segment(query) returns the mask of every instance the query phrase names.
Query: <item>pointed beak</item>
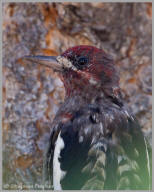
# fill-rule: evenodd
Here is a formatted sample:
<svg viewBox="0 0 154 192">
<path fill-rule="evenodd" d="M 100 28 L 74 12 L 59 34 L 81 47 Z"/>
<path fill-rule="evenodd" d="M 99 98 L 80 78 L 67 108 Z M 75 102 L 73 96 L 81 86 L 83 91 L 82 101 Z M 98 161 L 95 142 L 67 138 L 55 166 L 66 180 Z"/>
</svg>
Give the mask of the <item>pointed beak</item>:
<svg viewBox="0 0 154 192">
<path fill-rule="evenodd" d="M 63 68 L 62 64 L 59 63 L 57 59 L 57 56 L 43 56 L 40 55 L 36 56 L 25 56 L 24 55 L 23 60 L 27 61 L 32 62 L 43 65 L 47 67 L 51 68 L 56 71 L 62 71 L 63 69 Z"/>
</svg>

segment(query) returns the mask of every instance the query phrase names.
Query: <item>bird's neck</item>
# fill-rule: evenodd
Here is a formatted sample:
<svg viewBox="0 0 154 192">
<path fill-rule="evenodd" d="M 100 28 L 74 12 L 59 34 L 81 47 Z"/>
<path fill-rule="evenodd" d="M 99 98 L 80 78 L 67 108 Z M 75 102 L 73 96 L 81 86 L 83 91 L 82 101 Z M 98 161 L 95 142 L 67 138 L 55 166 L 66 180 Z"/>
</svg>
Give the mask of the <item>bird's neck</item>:
<svg viewBox="0 0 154 192">
<path fill-rule="evenodd" d="M 93 89 L 83 88 L 80 90 L 81 89 L 76 89 L 70 90 L 66 92 L 66 99 L 74 98 L 75 99 L 82 100 L 86 103 L 91 103 L 95 102 L 95 99 L 96 101 L 98 97 L 99 98 L 103 99 L 105 96 L 103 90 L 100 89 L 100 90 Z"/>
<path fill-rule="evenodd" d="M 117 84 L 117 83 L 114 84 L 113 82 L 104 84 L 100 81 L 94 84 L 92 83 L 88 83 L 90 82 L 86 80 L 78 77 L 79 78 L 70 78 L 72 77 L 67 78 L 63 76 L 61 76 L 61 80 L 63 81 L 65 89 L 65 99 L 77 98 L 80 100 L 84 101 L 84 103 L 95 103 L 95 101 L 100 100 L 104 100 L 108 99 L 112 101 L 120 104 L 122 98 L 121 95 L 121 90 Z M 65 75 L 67 75 L 66 73 Z"/>
<path fill-rule="evenodd" d="M 105 87 L 107 88 L 101 87 L 98 88 L 94 87 L 89 87 L 84 86 L 84 87 L 77 89 L 78 88 L 74 89 L 75 88 L 67 90 L 66 89 L 66 94 L 65 99 L 69 99 L 68 100 L 72 98 L 81 101 L 81 100 L 85 102 L 83 103 L 95 103 L 100 100 L 105 102 L 107 100 L 111 100 L 109 101 L 114 102 L 118 104 L 119 106 L 122 105 L 122 98 L 121 91 L 119 87 Z"/>
<path fill-rule="evenodd" d="M 75 111 L 77 111 L 84 107 L 91 105 L 95 105 L 100 106 L 107 103 L 111 106 L 116 104 L 117 105 L 120 107 L 124 105 L 123 104 L 121 101 L 121 100 L 108 96 L 102 91 L 96 94 L 96 91 L 92 91 L 94 92 L 92 93 L 87 92 L 89 93 L 83 95 L 83 91 L 82 94 L 79 94 L 79 92 L 73 92 L 72 94 L 68 95 L 65 96 L 65 98 L 64 102 L 60 108 L 57 114 L 56 120 L 58 118 L 59 118 L 58 121 L 64 121 L 64 122 L 68 120 L 72 117 L 72 113 Z M 56 121 L 57 123 L 57 120 Z"/>
</svg>

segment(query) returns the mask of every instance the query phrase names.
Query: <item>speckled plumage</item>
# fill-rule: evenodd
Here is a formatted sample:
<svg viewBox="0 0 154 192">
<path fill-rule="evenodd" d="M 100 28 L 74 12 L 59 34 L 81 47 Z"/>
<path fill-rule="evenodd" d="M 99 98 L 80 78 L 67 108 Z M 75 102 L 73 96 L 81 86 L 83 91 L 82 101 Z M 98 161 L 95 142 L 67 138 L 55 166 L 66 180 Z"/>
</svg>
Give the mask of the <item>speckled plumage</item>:
<svg viewBox="0 0 154 192">
<path fill-rule="evenodd" d="M 117 189 L 134 189 L 138 190 L 151 188 L 150 162 L 151 158 L 149 154 L 150 149 L 147 144 L 137 120 L 133 116 L 122 99 L 122 95 L 119 86 L 119 77 L 112 57 L 103 51 L 91 46 L 77 46 L 67 50 L 58 58 L 58 62 L 61 62 L 60 77 L 64 83 L 66 91 L 65 101 L 61 106 L 52 124 L 49 143 L 47 148 L 44 166 L 44 181 L 51 183 L 56 180 L 56 176 L 61 174 L 53 174 L 55 170 L 53 161 L 55 153 L 55 148 L 58 149 L 59 158 L 56 158 L 60 167 L 61 171 L 65 173 L 61 179 L 57 178 L 61 189 Z M 63 147 L 60 148 L 56 138 L 62 138 Z M 54 186 L 54 189 L 59 189 L 59 187 Z"/>
<path fill-rule="evenodd" d="M 62 189 L 149 189 L 149 181 L 150 183 L 148 172 L 146 152 L 146 148 L 143 136 L 140 128 L 136 120 L 131 116 L 126 113 L 126 107 L 120 107 L 109 100 L 103 100 L 99 101 L 94 104 L 90 104 L 86 103 L 85 105 L 76 97 L 65 101 L 55 119 L 53 123 L 51 134 L 49 147 L 47 153 L 47 160 L 50 159 L 47 163 L 48 170 L 47 175 L 52 177 L 52 161 L 54 149 L 54 145 L 57 135 L 61 130 L 61 137 L 64 139 L 65 147 L 61 152 L 61 156 L 60 160 L 61 164 L 61 170 L 66 171 L 66 175 L 61 182 L 62 186 Z M 63 114 L 72 114 L 72 117 L 63 122 Z M 82 140 L 79 138 L 83 137 Z"/>
</svg>

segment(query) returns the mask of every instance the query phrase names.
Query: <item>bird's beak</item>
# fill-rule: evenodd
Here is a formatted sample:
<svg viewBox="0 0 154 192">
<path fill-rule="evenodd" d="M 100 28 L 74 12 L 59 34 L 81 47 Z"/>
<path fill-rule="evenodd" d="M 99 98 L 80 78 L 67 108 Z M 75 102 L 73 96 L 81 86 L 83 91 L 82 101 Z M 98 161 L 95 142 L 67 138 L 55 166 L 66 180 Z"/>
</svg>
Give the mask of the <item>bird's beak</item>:
<svg viewBox="0 0 154 192">
<path fill-rule="evenodd" d="M 62 71 L 63 69 L 63 67 L 61 63 L 59 61 L 58 63 L 57 56 L 43 56 L 37 55 L 39 56 L 25 56 L 22 58 L 23 60 L 32 62 L 43 65 L 47 67 L 51 68 L 56 71 Z"/>
</svg>

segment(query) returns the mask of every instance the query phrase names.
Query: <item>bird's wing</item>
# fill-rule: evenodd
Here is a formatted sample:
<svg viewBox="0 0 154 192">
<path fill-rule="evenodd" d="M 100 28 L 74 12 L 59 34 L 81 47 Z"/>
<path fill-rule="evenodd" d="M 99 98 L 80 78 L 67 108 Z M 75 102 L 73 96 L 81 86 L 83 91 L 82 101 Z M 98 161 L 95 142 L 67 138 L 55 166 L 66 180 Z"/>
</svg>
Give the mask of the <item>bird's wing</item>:
<svg viewBox="0 0 154 192">
<path fill-rule="evenodd" d="M 91 174 L 95 175 L 96 170 L 92 171 L 90 175 L 87 169 L 86 171 L 88 163 L 93 161 L 91 158 L 89 162 L 89 156 L 88 152 L 92 154 L 91 145 L 91 143 L 96 141 L 96 138 L 93 138 L 95 127 L 99 130 L 99 123 L 97 126 L 94 119 L 91 115 L 91 110 L 85 109 L 76 112 L 73 116 L 73 118 L 63 123 L 59 123 L 54 126 L 53 127 L 51 132 L 49 141 L 48 148 L 45 155 L 44 170 L 44 184 L 49 185 L 51 181 L 55 189 L 81 189 L 84 184 L 90 179 L 92 179 Z M 97 160 L 96 156 L 94 155 L 93 160 Z M 102 178 L 100 181 L 102 182 Z M 103 151 L 100 152 L 103 153 Z"/>
<path fill-rule="evenodd" d="M 150 190 L 152 185 L 151 168 L 151 164 L 152 160 L 151 155 L 151 149 L 146 139 L 143 135 L 140 127 L 136 119 L 131 118 L 127 118 L 120 116 L 120 122 L 116 122 L 109 124 L 110 128 L 114 127 L 112 134 L 105 137 L 100 137 L 90 149 L 88 153 L 88 159 L 89 161 L 84 169 L 86 170 L 89 175 L 91 175 L 91 179 L 87 180 L 82 188 L 83 189 L 116 189 L 123 190 L 127 189 L 144 190 Z M 92 173 L 96 173 L 93 176 Z M 92 159 L 94 160 L 92 163 Z"/>
<path fill-rule="evenodd" d="M 110 188 L 108 187 L 112 185 L 112 178 L 113 180 L 112 172 L 112 170 L 111 172 L 113 166 L 110 164 L 115 164 L 116 169 L 117 169 L 115 178 L 116 177 L 117 178 L 116 185 L 116 189 L 128 189 L 143 190 L 147 189 L 147 190 L 151 188 L 150 175 L 150 169 L 151 171 L 150 164 L 151 158 L 148 149 L 147 141 L 146 140 L 142 133 L 141 128 L 138 123 L 137 120 L 135 120 L 131 118 L 124 118 L 119 124 L 119 128 L 115 131 L 114 135 L 115 139 L 114 139 L 112 134 L 111 145 L 109 143 L 109 152 L 107 156 L 107 167 L 106 171 L 107 175 L 107 179 L 105 184 L 105 188 Z M 117 140 L 116 144 L 114 146 L 113 141 L 113 140 Z"/>
<path fill-rule="evenodd" d="M 149 177 L 150 163 L 151 158 L 149 155 L 147 143 L 136 120 L 127 117 L 123 115 L 116 117 L 116 121 L 109 121 L 104 115 L 104 113 L 97 117 L 98 112 L 94 110 L 86 110 L 77 113 L 74 118 L 64 123 L 60 123 L 52 130 L 48 150 L 46 154 L 46 173 L 48 176 L 48 180 L 53 181 L 54 189 L 60 190 L 61 189 L 128 189 L 150 189 Z M 103 133 L 108 130 L 110 131 L 107 133 Z"/>
<path fill-rule="evenodd" d="M 47 189 L 53 189 L 53 162 L 52 164 L 53 160 L 53 156 L 54 154 L 55 144 L 56 142 L 60 131 L 61 125 L 61 123 L 57 124 L 58 125 L 53 124 L 53 127 L 51 129 L 50 135 L 46 149 L 45 153 L 44 154 L 43 171 L 43 180 L 44 188 Z"/>
</svg>

